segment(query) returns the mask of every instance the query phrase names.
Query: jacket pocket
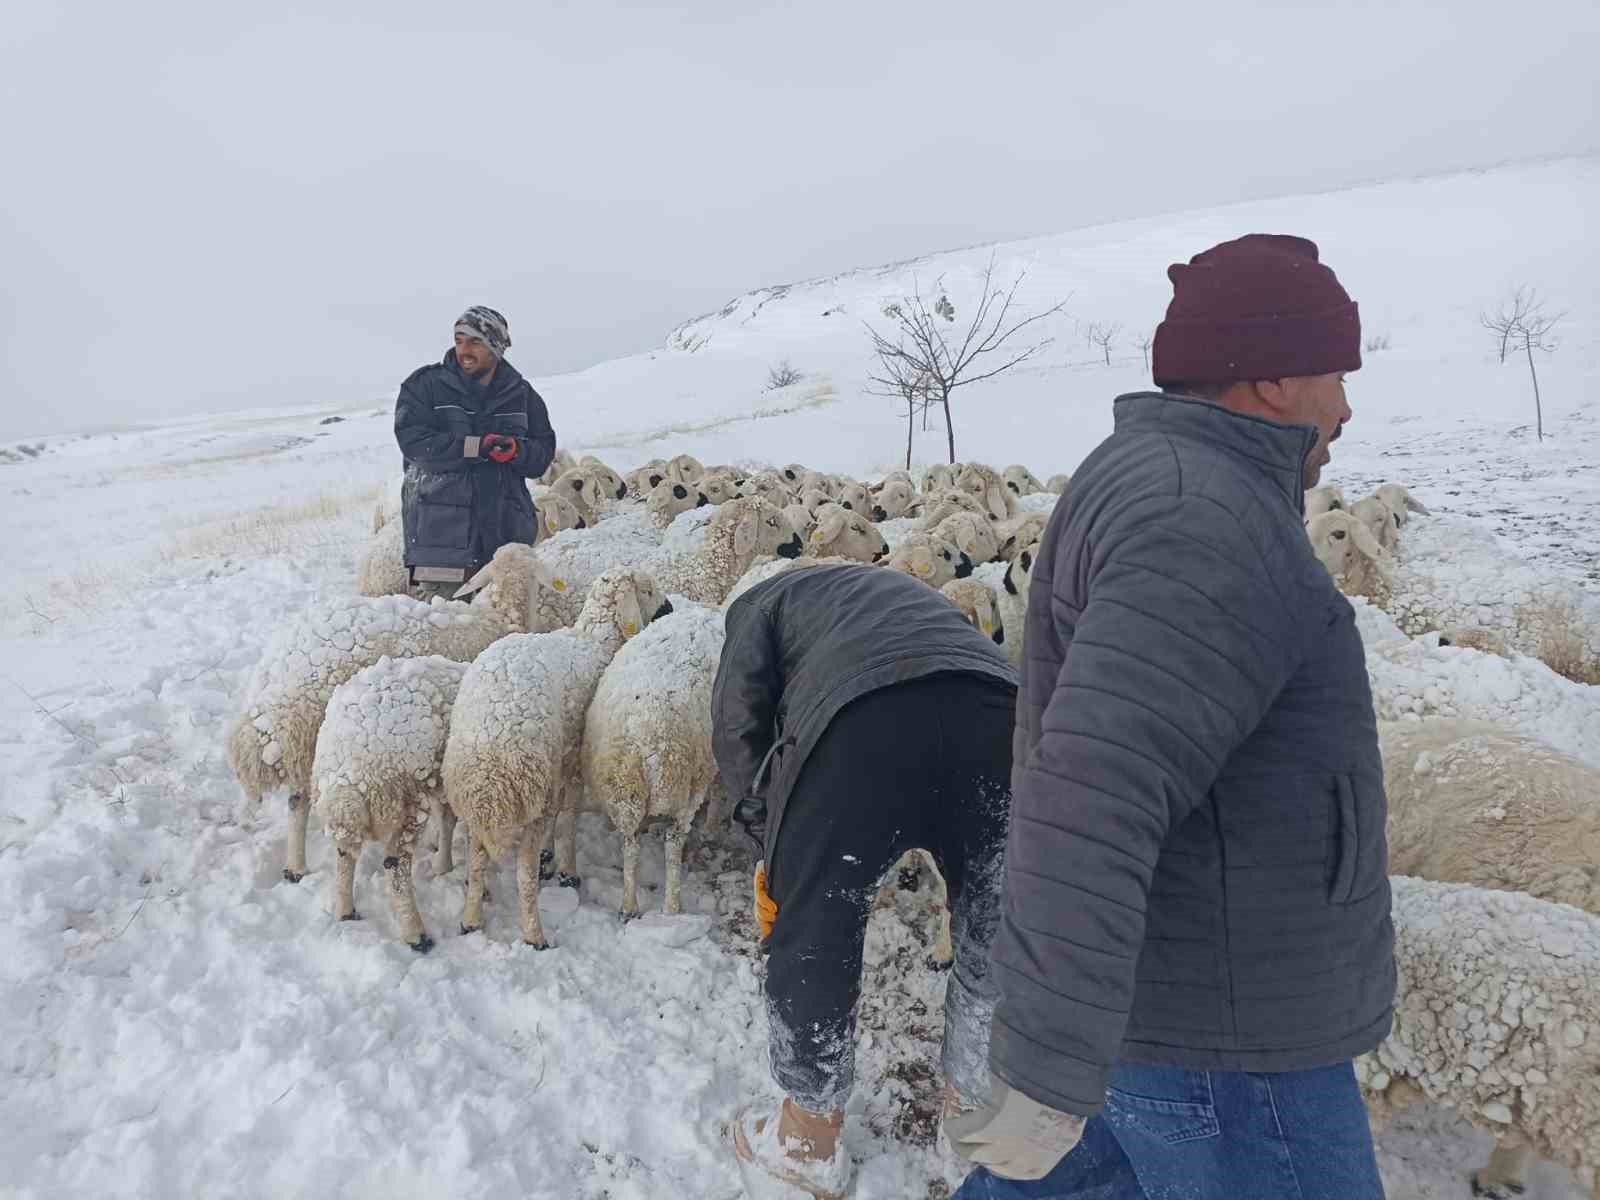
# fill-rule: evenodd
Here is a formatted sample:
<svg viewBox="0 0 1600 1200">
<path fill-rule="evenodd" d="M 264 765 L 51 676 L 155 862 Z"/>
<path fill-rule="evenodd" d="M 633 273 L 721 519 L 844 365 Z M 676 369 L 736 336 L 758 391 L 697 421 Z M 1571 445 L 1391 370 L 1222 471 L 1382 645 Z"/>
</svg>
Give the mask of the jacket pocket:
<svg viewBox="0 0 1600 1200">
<path fill-rule="evenodd" d="M 422 500 L 418 507 L 418 525 L 416 541 L 422 547 L 467 548 L 471 536 L 471 504 L 454 504 Z"/>
<path fill-rule="evenodd" d="M 1366 898 L 1384 883 L 1387 866 L 1384 802 L 1382 787 L 1341 772 L 1333 777 L 1333 802 L 1336 824 L 1334 843 L 1334 863 L 1327 897 L 1334 905 L 1356 903 Z"/>
<path fill-rule="evenodd" d="M 1169 1145 L 1216 1136 L 1220 1131 L 1209 1072 L 1172 1067 L 1152 1067 L 1135 1064 L 1123 1064 L 1114 1069 L 1107 1091 L 1106 1118 L 1113 1127 L 1129 1127 L 1141 1134 Z"/>
</svg>

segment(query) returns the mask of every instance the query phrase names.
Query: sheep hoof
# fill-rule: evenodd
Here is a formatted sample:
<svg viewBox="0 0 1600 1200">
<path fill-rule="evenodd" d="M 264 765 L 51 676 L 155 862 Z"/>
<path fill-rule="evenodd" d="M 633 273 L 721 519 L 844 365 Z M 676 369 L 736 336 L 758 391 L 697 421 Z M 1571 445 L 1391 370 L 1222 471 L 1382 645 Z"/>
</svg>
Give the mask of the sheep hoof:
<svg viewBox="0 0 1600 1200">
<path fill-rule="evenodd" d="M 535 952 L 548 950 L 551 947 L 547 941 L 541 941 L 535 942 L 524 939 L 524 945 Z"/>
<path fill-rule="evenodd" d="M 575 874 L 561 872 L 557 874 L 558 885 L 561 887 L 577 889 L 581 887 L 581 877 Z"/>
<path fill-rule="evenodd" d="M 638 910 L 627 910 L 625 909 L 620 911 L 620 917 L 622 922 L 626 924 L 636 920 L 643 914 Z"/>
<path fill-rule="evenodd" d="M 363 919 L 361 915 L 358 911 L 352 910 L 352 911 L 339 917 L 339 921 L 358 921 Z"/>
<path fill-rule="evenodd" d="M 304 872 L 298 872 L 285 868 L 282 873 L 283 880 L 292 883 L 299 883 L 304 878 Z"/>
<path fill-rule="evenodd" d="M 415 942 L 409 943 L 410 948 L 414 951 L 420 954 L 427 954 L 434 946 L 434 940 L 428 934 L 424 934 Z"/>
<path fill-rule="evenodd" d="M 920 889 L 922 874 L 919 868 L 913 867 L 905 867 L 898 872 L 898 888 L 903 891 L 914 892 Z"/>
<path fill-rule="evenodd" d="M 950 970 L 953 964 L 953 960 L 942 960 L 931 955 L 927 958 L 926 963 L 929 969 L 934 972 L 939 973 Z"/>
<path fill-rule="evenodd" d="M 462 923 L 459 927 L 460 934 L 467 935 L 474 933 L 481 932 L 482 925 L 475 925 L 469 926 Z"/>
<path fill-rule="evenodd" d="M 541 881 L 546 881 L 554 876 L 554 854 L 548 848 L 540 851 L 539 864 L 539 877 Z"/>
<path fill-rule="evenodd" d="M 1482 1197 L 1486 1200 L 1508 1200 L 1512 1197 L 1524 1195 L 1526 1189 L 1525 1185 L 1512 1181 L 1505 1181 L 1495 1185 L 1486 1185 L 1481 1182 L 1479 1173 L 1474 1172 L 1471 1178 L 1471 1189 L 1474 1197 Z"/>
</svg>

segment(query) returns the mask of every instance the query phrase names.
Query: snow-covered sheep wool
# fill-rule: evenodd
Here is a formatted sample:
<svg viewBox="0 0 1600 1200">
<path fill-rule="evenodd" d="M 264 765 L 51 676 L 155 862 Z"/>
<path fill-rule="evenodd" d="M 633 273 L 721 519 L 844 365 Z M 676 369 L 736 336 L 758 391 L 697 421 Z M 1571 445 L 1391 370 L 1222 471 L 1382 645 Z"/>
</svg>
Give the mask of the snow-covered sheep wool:
<svg viewBox="0 0 1600 1200">
<path fill-rule="evenodd" d="M 1308 522 L 1315 517 L 1331 511 L 1343 510 L 1347 507 L 1342 489 L 1334 485 L 1323 485 L 1307 490 L 1304 495 L 1304 519 Z"/>
<path fill-rule="evenodd" d="M 1389 800 L 1388 835 L 1391 872 L 1439 881 L 1518 892 L 1600 913 L 1600 771 L 1537 739 L 1482 722 L 1448 718 L 1380 726 L 1386 792 Z"/>
<path fill-rule="evenodd" d="M 798 489 L 776 473 L 764 471 L 748 476 L 740 489 L 745 497 L 759 497 L 781 508 L 793 503 L 798 497 Z"/>
<path fill-rule="evenodd" d="M 658 559 L 644 565 L 653 573 L 665 591 L 705 605 L 720 605 L 730 588 L 760 554 L 797 557 L 803 549 L 802 541 L 778 508 L 759 498 L 744 497 L 720 507 L 706 526 L 704 543 L 695 553 Z"/>
<path fill-rule="evenodd" d="M 459 661 L 469 661 L 497 639 L 527 629 L 537 609 L 536 597 L 547 590 L 526 546 L 514 543 L 504 547 L 462 590 L 478 592 L 470 604 L 436 599 L 427 603 L 405 596 L 333 598 L 312 606 L 279 629 L 267 644 L 250 680 L 243 710 L 227 731 L 225 749 L 230 768 L 252 803 L 278 787 L 288 789 L 289 829 L 284 879 L 296 883 L 306 874 L 305 847 L 307 804 L 317 738 L 333 689 L 386 655 L 395 658 L 436 654 Z"/>
<path fill-rule="evenodd" d="M 1491 1161 L 1473 1177 L 1478 1194 L 1502 1196 L 1522 1191 L 1521 1175 L 1528 1157 L 1534 1153 L 1573 1168 L 1600 1170 L 1600 969 L 1600 920 L 1575 908 L 1515 893 L 1394 876 L 1391 881 L 1398 987 L 1393 1029 L 1377 1050 L 1356 1060 L 1356 1073 L 1376 1116 L 1401 1107 L 1420 1094 L 1457 1112 L 1498 1139 Z"/>
<path fill-rule="evenodd" d="M 884 565 L 891 569 L 911 575 L 937 589 L 954 579 L 965 578 L 973 573 L 974 564 L 970 558 L 951 543 L 928 532 L 918 531 L 906 535 L 891 552 Z"/>
<path fill-rule="evenodd" d="M 400 939 L 423 953 L 433 947 L 416 905 L 412 873 L 415 842 L 433 806 L 441 812 L 441 840 L 435 873 L 448 871 L 453 815 L 443 802 L 440 772 L 451 710 L 468 664 L 434 655 L 409 658 L 383 657 L 333 690 L 317 740 L 311 787 L 312 804 L 337 850 L 332 914 L 339 920 L 355 920 L 354 871 L 365 841 L 384 842 L 384 866 Z"/>
<path fill-rule="evenodd" d="M 838 504 L 828 503 L 817 509 L 814 525 L 805 538 L 805 555 L 812 557 L 841 557 L 863 562 L 878 562 L 890 552 L 887 543 L 873 525 L 856 513 L 848 511 Z"/>
<path fill-rule="evenodd" d="M 442 769 L 447 803 L 472 834 L 468 882 L 461 923 L 462 932 L 480 930 L 487 863 L 516 849 L 521 926 L 525 943 L 539 950 L 547 945 L 538 908 L 539 856 L 550 823 L 563 810 L 565 790 L 578 784 L 584 717 L 603 670 L 625 641 L 671 610 L 655 581 L 640 571 L 614 567 L 595 579 L 573 629 L 505 638 L 478 658 L 463 678 L 451 718 Z M 558 863 L 567 883 L 577 886 L 571 863 Z"/>
<path fill-rule="evenodd" d="M 409 571 L 404 562 L 404 524 L 397 519 L 385 524 L 368 544 L 358 563 L 357 593 L 364 596 L 400 595 L 413 594 Z M 535 497 L 537 516 L 535 545 L 564 530 L 585 528 L 585 523 L 575 506 L 551 490 L 541 487 Z"/>
<path fill-rule="evenodd" d="M 1375 712 L 1380 721 L 1425 720 L 1443 716 L 1491 722 L 1503 729 L 1529 734 L 1591 765 L 1600 767 L 1600 690 L 1565 679 L 1537 660 L 1526 656 L 1503 657 L 1462 647 L 1430 645 L 1426 640 L 1406 638 L 1380 610 L 1353 601 L 1366 649 L 1366 662 Z"/>
<path fill-rule="evenodd" d="M 621 909 L 624 918 L 639 915 L 638 870 L 641 831 L 648 819 L 666 819 L 666 879 L 663 910 L 669 914 L 681 913 L 681 880 L 684 842 L 718 776 L 712 745 L 711 695 L 724 641 L 723 612 L 697 605 L 664 617 L 624 645 L 603 673 L 587 711 L 581 749 L 583 792 L 587 806 L 604 810 L 623 840 L 623 885 Z"/>
<path fill-rule="evenodd" d="M 1046 491 L 1045 485 L 1024 466 L 1020 464 L 1010 464 L 1002 471 L 1001 478 L 1006 487 L 1016 496 L 1030 495 Z"/>
</svg>

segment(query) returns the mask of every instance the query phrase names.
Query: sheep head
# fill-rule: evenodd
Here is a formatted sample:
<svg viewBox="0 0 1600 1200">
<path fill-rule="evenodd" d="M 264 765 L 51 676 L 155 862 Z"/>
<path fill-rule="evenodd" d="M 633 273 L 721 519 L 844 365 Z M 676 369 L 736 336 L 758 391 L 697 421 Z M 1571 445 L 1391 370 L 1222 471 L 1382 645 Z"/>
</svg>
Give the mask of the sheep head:
<svg viewBox="0 0 1600 1200">
<path fill-rule="evenodd" d="M 1063 495 L 1071 480 L 1071 475 L 1067 473 L 1059 473 L 1051 476 L 1045 485 L 1045 491 L 1058 495 Z"/>
<path fill-rule="evenodd" d="M 595 515 L 606 496 L 607 492 L 600 476 L 590 468 L 580 466 L 569 469 L 556 479 L 550 488 L 572 502 L 587 519 Z"/>
<path fill-rule="evenodd" d="M 625 481 L 629 492 L 639 497 L 646 497 L 666 478 L 665 465 L 661 460 L 654 460 L 629 473 Z"/>
<path fill-rule="evenodd" d="M 810 557 L 837 556 L 861 562 L 877 562 L 888 554 L 887 544 L 875 528 L 857 514 L 844 509 L 841 505 L 829 503 L 818 510 L 815 527 L 807 538 L 805 554 Z"/>
<path fill-rule="evenodd" d="M 918 497 L 909 480 L 894 478 L 885 482 L 877 491 L 871 507 L 872 520 L 880 521 L 907 516 Z"/>
<path fill-rule="evenodd" d="M 1364 524 L 1346 511 L 1332 510 L 1315 517 L 1307 526 L 1307 534 L 1316 555 L 1342 590 L 1351 594 L 1367 594 L 1374 582 L 1382 577 L 1382 562 L 1388 558 L 1387 553 Z"/>
<path fill-rule="evenodd" d="M 983 504 L 985 513 L 991 520 L 1003 520 L 1015 513 L 1015 498 L 994 470 L 982 464 L 967 464 L 956 477 L 957 488 L 979 498 Z"/>
<path fill-rule="evenodd" d="M 928 533 L 911 533 L 897 546 L 885 563 L 887 567 L 910 575 L 938 589 L 953 579 L 969 577 L 972 572 L 972 561 L 955 546 Z"/>
<path fill-rule="evenodd" d="M 697 481 L 706 473 L 703 464 L 693 456 L 688 454 L 679 454 L 671 459 L 666 466 L 666 476 L 686 485 Z"/>
<path fill-rule="evenodd" d="M 759 497 L 745 497 L 722 506 L 707 528 L 707 548 L 719 543 L 729 544 L 742 573 L 758 555 L 769 554 L 787 558 L 798 558 L 803 548 L 802 541 L 780 509 L 771 503 Z"/>
<path fill-rule="evenodd" d="M 619 474 L 593 455 L 580 458 L 578 465 L 594 474 L 606 495 L 619 500 L 625 498 L 628 489 L 626 484 Z"/>
<path fill-rule="evenodd" d="M 699 495 L 705 503 L 720 506 L 740 497 L 741 491 L 733 476 L 723 473 L 709 473 L 700 479 L 697 485 Z"/>
<path fill-rule="evenodd" d="M 857 482 L 847 482 L 838 489 L 837 501 L 844 509 L 865 515 L 871 508 L 871 501 L 866 487 Z"/>
<path fill-rule="evenodd" d="M 967 578 L 954 580 L 945 584 L 940 590 L 956 607 L 971 624 L 998 645 L 1004 645 L 1005 633 L 993 592 L 989 587 L 979 580 Z"/>
<path fill-rule="evenodd" d="M 616 567 L 603 572 L 591 584 L 574 628 L 579 635 L 589 637 L 614 649 L 638 633 L 651 621 L 671 613 L 672 608 L 652 576 L 645 572 L 626 567 Z"/>
<path fill-rule="evenodd" d="M 1013 464 L 1006 467 L 1001 475 L 1002 482 L 1017 496 L 1030 495 L 1045 491 L 1045 487 L 1026 467 L 1019 464 Z"/>
<path fill-rule="evenodd" d="M 1040 547 L 1038 541 L 1034 541 L 1013 555 L 1008 564 L 1002 583 L 1007 591 L 1026 600 L 1031 582 L 1032 571 L 1037 561 Z"/>
<path fill-rule="evenodd" d="M 1430 515 L 1429 510 L 1413 497 L 1403 485 L 1390 483 L 1380 486 L 1373 495 L 1388 505 L 1397 518 L 1397 527 L 1403 527 L 1409 518 L 1408 514 L 1414 513 Z"/>
<path fill-rule="evenodd" d="M 547 567 L 535 557 L 532 547 L 521 543 L 507 543 L 499 548 L 491 560 L 481 568 L 454 593 L 455 600 L 471 596 L 473 606 L 486 608 L 498 615 L 510 632 L 526 632 L 532 624 L 540 588 L 556 594 L 566 590 L 565 583 L 552 575 Z"/>
<path fill-rule="evenodd" d="M 569 529 L 582 529 L 587 527 L 587 522 L 574 504 L 563 496 L 553 491 L 547 491 L 535 501 L 539 520 L 538 537 L 540 541 Z"/>
<path fill-rule="evenodd" d="M 656 524 L 664 528 L 672 523 L 673 519 L 680 514 L 704 503 L 699 492 L 695 487 L 670 479 L 664 479 L 648 494 L 646 506 Z"/>
<path fill-rule="evenodd" d="M 1001 541 L 997 557 L 1008 562 L 1013 560 L 1018 550 L 1040 539 L 1048 523 L 1048 515 L 1041 513 L 1027 513 L 1000 524 L 995 530 Z"/>
<path fill-rule="evenodd" d="M 934 536 L 953 544 L 974 563 L 986 562 L 994 558 L 999 550 L 1000 542 L 990 521 L 983 515 L 967 512 L 959 512 L 945 518 L 932 530 Z"/>
<path fill-rule="evenodd" d="M 1304 512 L 1305 518 L 1308 522 L 1315 517 L 1327 512 L 1342 510 L 1347 507 L 1342 489 L 1334 485 L 1325 485 L 1306 490 L 1304 501 L 1305 505 Z"/>
<path fill-rule="evenodd" d="M 1398 543 L 1398 533 L 1401 525 L 1400 514 L 1395 511 L 1383 500 L 1374 495 L 1357 501 L 1349 507 L 1350 514 L 1363 524 L 1385 550 L 1392 550 Z"/>
</svg>

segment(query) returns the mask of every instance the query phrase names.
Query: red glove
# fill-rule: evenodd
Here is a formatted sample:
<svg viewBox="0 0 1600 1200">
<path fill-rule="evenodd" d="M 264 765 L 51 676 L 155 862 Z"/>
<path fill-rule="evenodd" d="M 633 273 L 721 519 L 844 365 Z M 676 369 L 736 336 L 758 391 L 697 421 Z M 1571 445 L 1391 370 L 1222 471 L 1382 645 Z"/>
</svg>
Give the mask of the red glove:
<svg viewBox="0 0 1600 1200">
<path fill-rule="evenodd" d="M 483 436 L 480 442 L 480 450 L 495 462 L 503 464 L 511 461 L 518 453 L 518 444 L 514 436 L 492 433 Z"/>
</svg>

